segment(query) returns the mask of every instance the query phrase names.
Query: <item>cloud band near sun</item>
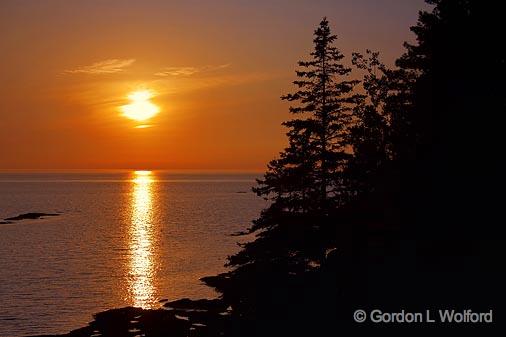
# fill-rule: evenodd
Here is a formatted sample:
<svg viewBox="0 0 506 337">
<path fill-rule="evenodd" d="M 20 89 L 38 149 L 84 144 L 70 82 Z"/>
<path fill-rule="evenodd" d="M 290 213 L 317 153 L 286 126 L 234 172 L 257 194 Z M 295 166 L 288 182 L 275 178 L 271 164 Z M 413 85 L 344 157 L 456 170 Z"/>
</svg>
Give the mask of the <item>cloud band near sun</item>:
<svg viewBox="0 0 506 337">
<path fill-rule="evenodd" d="M 220 65 L 210 65 L 199 67 L 193 67 L 189 66 L 185 67 L 167 67 L 156 73 L 154 75 L 162 77 L 167 77 L 171 76 L 175 77 L 180 76 L 189 76 L 194 75 L 198 73 L 210 72 L 219 70 L 230 67 L 230 64 L 222 64 Z"/>
<path fill-rule="evenodd" d="M 110 74 L 122 72 L 125 68 L 131 66 L 135 61 L 135 59 L 108 59 L 102 61 L 96 62 L 90 65 L 82 66 L 78 67 L 75 69 L 65 70 L 64 73 L 71 74 Z"/>
</svg>

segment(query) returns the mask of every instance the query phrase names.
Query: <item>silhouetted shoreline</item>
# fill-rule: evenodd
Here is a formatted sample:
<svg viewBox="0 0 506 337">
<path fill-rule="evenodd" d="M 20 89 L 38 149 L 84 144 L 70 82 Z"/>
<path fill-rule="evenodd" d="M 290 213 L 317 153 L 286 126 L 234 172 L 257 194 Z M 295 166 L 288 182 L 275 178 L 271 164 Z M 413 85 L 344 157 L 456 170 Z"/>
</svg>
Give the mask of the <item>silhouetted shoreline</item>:
<svg viewBox="0 0 506 337">
<path fill-rule="evenodd" d="M 184 337 L 191 336 L 218 336 L 224 329 L 229 320 L 230 312 L 223 301 L 218 299 L 210 300 L 206 299 L 192 300 L 185 298 L 163 304 L 160 309 L 144 309 L 132 307 L 127 307 L 107 310 L 94 315 L 94 320 L 87 326 L 72 331 L 66 334 L 56 335 L 38 335 L 38 337 L 82 337 L 101 336 L 106 337 L 111 336 L 128 336 L 132 335 Z"/>
</svg>

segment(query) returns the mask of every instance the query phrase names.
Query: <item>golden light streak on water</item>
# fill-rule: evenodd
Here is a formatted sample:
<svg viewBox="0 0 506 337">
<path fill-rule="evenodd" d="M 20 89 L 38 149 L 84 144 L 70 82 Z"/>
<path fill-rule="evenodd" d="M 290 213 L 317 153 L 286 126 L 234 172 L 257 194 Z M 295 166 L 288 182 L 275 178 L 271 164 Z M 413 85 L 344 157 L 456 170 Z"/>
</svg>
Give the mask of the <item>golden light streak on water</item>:
<svg viewBox="0 0 506 337">
<path fill-rule="evenodd" d="M 154 179 L 151 171 L 133 171 L 132 190 L 130 238 L 129 242 L 130 246 L 130 264 L 129 291 L 132 301 L 132 305 L 136 307 L 146 308 L 150 308 L 155 301 L 154 295 L 155 291 L 153 283 L 154 273 L 154 256 L 153 201 L 153 187 Z"/>
</svg>

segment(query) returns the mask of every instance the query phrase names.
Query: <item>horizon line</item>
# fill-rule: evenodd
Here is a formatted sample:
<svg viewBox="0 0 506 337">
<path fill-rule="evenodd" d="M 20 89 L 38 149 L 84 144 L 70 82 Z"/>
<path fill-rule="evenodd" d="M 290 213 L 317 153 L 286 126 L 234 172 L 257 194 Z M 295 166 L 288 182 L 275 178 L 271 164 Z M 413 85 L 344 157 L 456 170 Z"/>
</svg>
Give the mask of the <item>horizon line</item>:
<svg viewBox="0 0 506 337">
<path fill-rule="evenodd" d="M 53 168 L 49 169 L 41 168 L 0 168 L 0 173 L 23 172 L 43 173 L 62 172 L 102 172 L 121 172 L 146 171 L 161 172 L 184 173 L 192 172 L 195 173 L 262 173 L 266 172 L 266 168 L 262 169 L 233 169 L 229 168 L 209 169 L 200 169 L 184 168 L 182 169 L 158 168 L 138 167 L 136 168 Z"/>
</svg>

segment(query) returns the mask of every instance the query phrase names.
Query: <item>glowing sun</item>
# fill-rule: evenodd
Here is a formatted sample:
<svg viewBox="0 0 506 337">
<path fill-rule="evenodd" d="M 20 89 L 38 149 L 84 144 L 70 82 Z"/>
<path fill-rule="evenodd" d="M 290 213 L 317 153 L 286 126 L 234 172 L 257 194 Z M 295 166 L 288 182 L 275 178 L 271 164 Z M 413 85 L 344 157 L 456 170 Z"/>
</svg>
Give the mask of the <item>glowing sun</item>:
<svg viewBox="0 0 506 337">
<path fill-rule="evenodd" d="M 127 96 L 131 103 L 123 106 L 122 105 L 120 109 L 125 117 L 133 120 L 140 121 L 145 121 L 153 117 L 158 114 L 160 110 L 159 107 L 152 103 L 150 100 L 153 96 L 152 92 L 148 90 L 139 90 L 131 93 Z"/>
</svg>

